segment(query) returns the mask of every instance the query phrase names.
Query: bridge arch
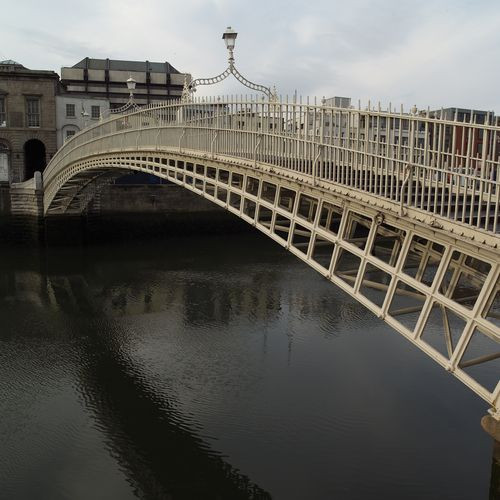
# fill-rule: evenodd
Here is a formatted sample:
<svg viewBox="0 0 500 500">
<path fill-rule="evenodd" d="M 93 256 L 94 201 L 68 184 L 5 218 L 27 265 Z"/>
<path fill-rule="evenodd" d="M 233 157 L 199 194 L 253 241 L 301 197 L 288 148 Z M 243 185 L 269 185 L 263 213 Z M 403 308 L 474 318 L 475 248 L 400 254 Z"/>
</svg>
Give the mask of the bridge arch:
<svg viewBox="0 0 500 500">
<path fill-rule="evenodd" d="M 500 305 L 499 276 L 500 181 L 495 174 L 500 167 L 499 123 L 465 123 L 430 114 L 341 108 L 278 101 L 211 99 L 155 105 L 115 115 L 84 130 L 63 145 L 44 172 L 44 213 L 80 213 L 99 192 L 99 187 L 130 171 L 146 172 L 178 184 L 228 210 L 262 231 L 364 305 L 492 405 L 491 414 L 500 421 Z M 442 138 L 455 140 L 465 132 L 471 136 L 483 129 L 482 157 L 471 151 L 459 153 L 443 148 Z"/>
<path fill-rule="evenodd" d="M 275 169 L 234 158 L 217 159 L 194 153 L 144 148 L 143 149 L 91 155 L 74 162 L 56 176 L 45 193 L 45 210 L 47 214 L 83 212 L 101 186 L 129 172 L 145 172 L 170 181 L 207 199 L 244 220 L 284 247 L 365 306 L 471 388 L 496 409 L 498 405 L 498 390 L 497 315 L 494 311 L 500 300 L 499 278 L 500 266 L 494 251 L 478 251 L 476 246 L 465 240 L 450 241 L 447 235 L 423 222 L 401 218 L 396 208 L 374 199 L 370 205 L 352 189 L 328 189 Z"/>
</svg>

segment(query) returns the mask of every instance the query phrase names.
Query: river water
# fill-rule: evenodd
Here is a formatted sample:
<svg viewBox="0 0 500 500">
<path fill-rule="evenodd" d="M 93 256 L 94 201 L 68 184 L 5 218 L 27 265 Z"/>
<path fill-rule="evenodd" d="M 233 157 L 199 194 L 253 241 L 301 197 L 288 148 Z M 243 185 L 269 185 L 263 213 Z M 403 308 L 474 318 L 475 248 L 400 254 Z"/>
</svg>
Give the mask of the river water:
<svg viewBox="0 0 500 500">
<path fill-rule="evenodd" d="M 492 442 L 478 424 L 488 407 L 477 396 L 355 301 L 263 235 L 255 233 L 172 237 L 167 240 L 27 251 L 2 248 L 0 260 L 0 499 L 246 499 L 433 499 L 473 500 L 489 498 Z"/>
</svg>

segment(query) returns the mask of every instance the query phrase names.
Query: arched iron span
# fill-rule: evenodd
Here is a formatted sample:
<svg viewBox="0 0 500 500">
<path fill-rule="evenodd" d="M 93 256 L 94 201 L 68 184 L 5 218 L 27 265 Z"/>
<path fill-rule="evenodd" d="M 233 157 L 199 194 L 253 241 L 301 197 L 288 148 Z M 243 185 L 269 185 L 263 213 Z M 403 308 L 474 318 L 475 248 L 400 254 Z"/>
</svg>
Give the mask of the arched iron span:
<svg viewBox="0 0 500 500">
<path fill-rule="evenodd" d="M 436 176 L 437 166 L 426 164 L 425 155 L 405 150 L 404 160 L 367 151 L 356 162 L 327 157 L 325 135 L 311 138 L 284 129 L 281 105 L 256 103 L 227 112 L 228 102 L 222 112 L 218 102 L 203 104 L 177 104 L 143 110 L 107 120 L 75 136 L 56 155 L 44 174 L 44 205 L 46 214 L 81 212 L 103 184 L 131 170 L 148 172 L 191 190 L 240 217 L 286 248 L 377 315 L 488 402 L 493 416 L 499 419 L 500 393 L 498 374 L 500 336 L 498 306 L 500 298 L 497 225 L 490 216 L 498 213 L 498 180 L 482 176 L 473 193 L 468 186 L 472 173 L 448 175 L 444 165 Z M 351 110 L 307 108 L 303 114 L 318 113 L 350 117 Z M 409 128 L 418 136 L 419 122 L 434 123 L 430 117 L 416 118 L 408 116 Z M 262 124 L 280 124 L 281 131 L 259 132 L 256 115 Z M 380 118 L 383 113 L 359 111 L 358 119 Z M 468 205 L 450 212 L 458 197 Z M 436 204 L 437 195 L 449 211 L 445 214 Z M 489 134 L 497 133 L 498 127 L 485 126 Z M 455 182 L 451 177 L 463 175 L 464 184 Z M 379 159 L 367 169 L 367 159 Z M 240 124 L 249 119 L 248 130 Z"/>
</svg>

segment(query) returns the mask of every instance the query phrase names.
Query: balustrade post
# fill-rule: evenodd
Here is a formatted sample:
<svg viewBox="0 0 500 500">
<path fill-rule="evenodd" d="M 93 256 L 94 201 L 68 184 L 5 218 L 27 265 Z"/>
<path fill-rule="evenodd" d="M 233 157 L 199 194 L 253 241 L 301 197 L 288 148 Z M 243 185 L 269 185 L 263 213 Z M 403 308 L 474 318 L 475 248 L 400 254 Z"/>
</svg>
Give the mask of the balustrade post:
<svg viewBox="0 0 500 500">
<path fill-rule="evenodd" d="M 257 165 L 257 152 L 260 148 L 261 142 L 263 135 L 264 134 L 258 134 L 258 137 L 256 145 L 254 149 L 253 155 L 254 157 L 254 167 L 258 166 Z"/>
<path fill-rule="evenodd" d="M 217 140 L 219 132 L 220 131 L 216 130 L 213 138 L 211 142 L 211 158 L 214 159 L 215 155 L 214 148 L 215 150 L 215 144 Z"/>
<path fill-rule="evenodd" d="M 414 157 L 415 139 L 416 141 L 415 132 L 415 124 L 416 118 L 411 118 L 410 133 L 409 142 L 410 140 L 409 160 L 409 165 L 408 163 L 409 172 L 408 177 L 406 181 L 408 185 L 407 192 L 407 206 L 411 205 L 411 202 L 413 194 L 413 169 Z"/>
<path fill-rule="evenodd" d="M 400 206 L 399 215 L 402 216 L 404 215 L 404 199 L 407 185 L 411 176 L 413 176 L 413 164 L 409 163 L 405 166 L 404 173 L 404 178 L 403 182 L 401 186 L 400 195 Z"/>
<path fill-rule="evenodd" d="M 316 186 L 316 182 L 317 174 L 316 172 L 318 163 L 321 156 L 323 149 L 323 145 L 318 143 L 317 148 L 318 146 L 318 151 L 314 159 L 312 169 L 312 175 L 313 185 Z"/>
<path fill-rule="evenodd" d="M 180 135 L 179 142 L 179 152 L 182 153 L 182 142 L 184 137 L 186 133 L 186 129 L 187 128 L 183 127 L 181 137 Z"/>
</svg>

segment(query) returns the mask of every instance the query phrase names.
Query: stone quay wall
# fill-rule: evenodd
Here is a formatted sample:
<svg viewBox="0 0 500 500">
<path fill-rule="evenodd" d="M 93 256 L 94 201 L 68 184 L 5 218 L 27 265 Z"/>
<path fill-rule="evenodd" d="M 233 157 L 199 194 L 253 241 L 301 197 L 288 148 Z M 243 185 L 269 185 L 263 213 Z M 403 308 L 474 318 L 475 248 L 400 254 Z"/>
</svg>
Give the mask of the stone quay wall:
<svg viewBox="0 0 500 500">
<path fill-rule="evenodd" d="M 175 234 L 204 233 L 226 233 L 246 231 L 251 227 L 237 217 L 211 202 L 172 183 L 143 185 L 119 184 L 102 186 L 97 195 L 81 215 L 57 215 L 43 216 L 43 190 L 35 188 L 35 179 L 21 184 L 15 184 L 0 190 L 0 241 L 7 240 L 18 242 L 39 242 L 59 244 L 76 244 L 94 241 L 106 241 L 154 238 L 165 238 Z"/>
</svg>

